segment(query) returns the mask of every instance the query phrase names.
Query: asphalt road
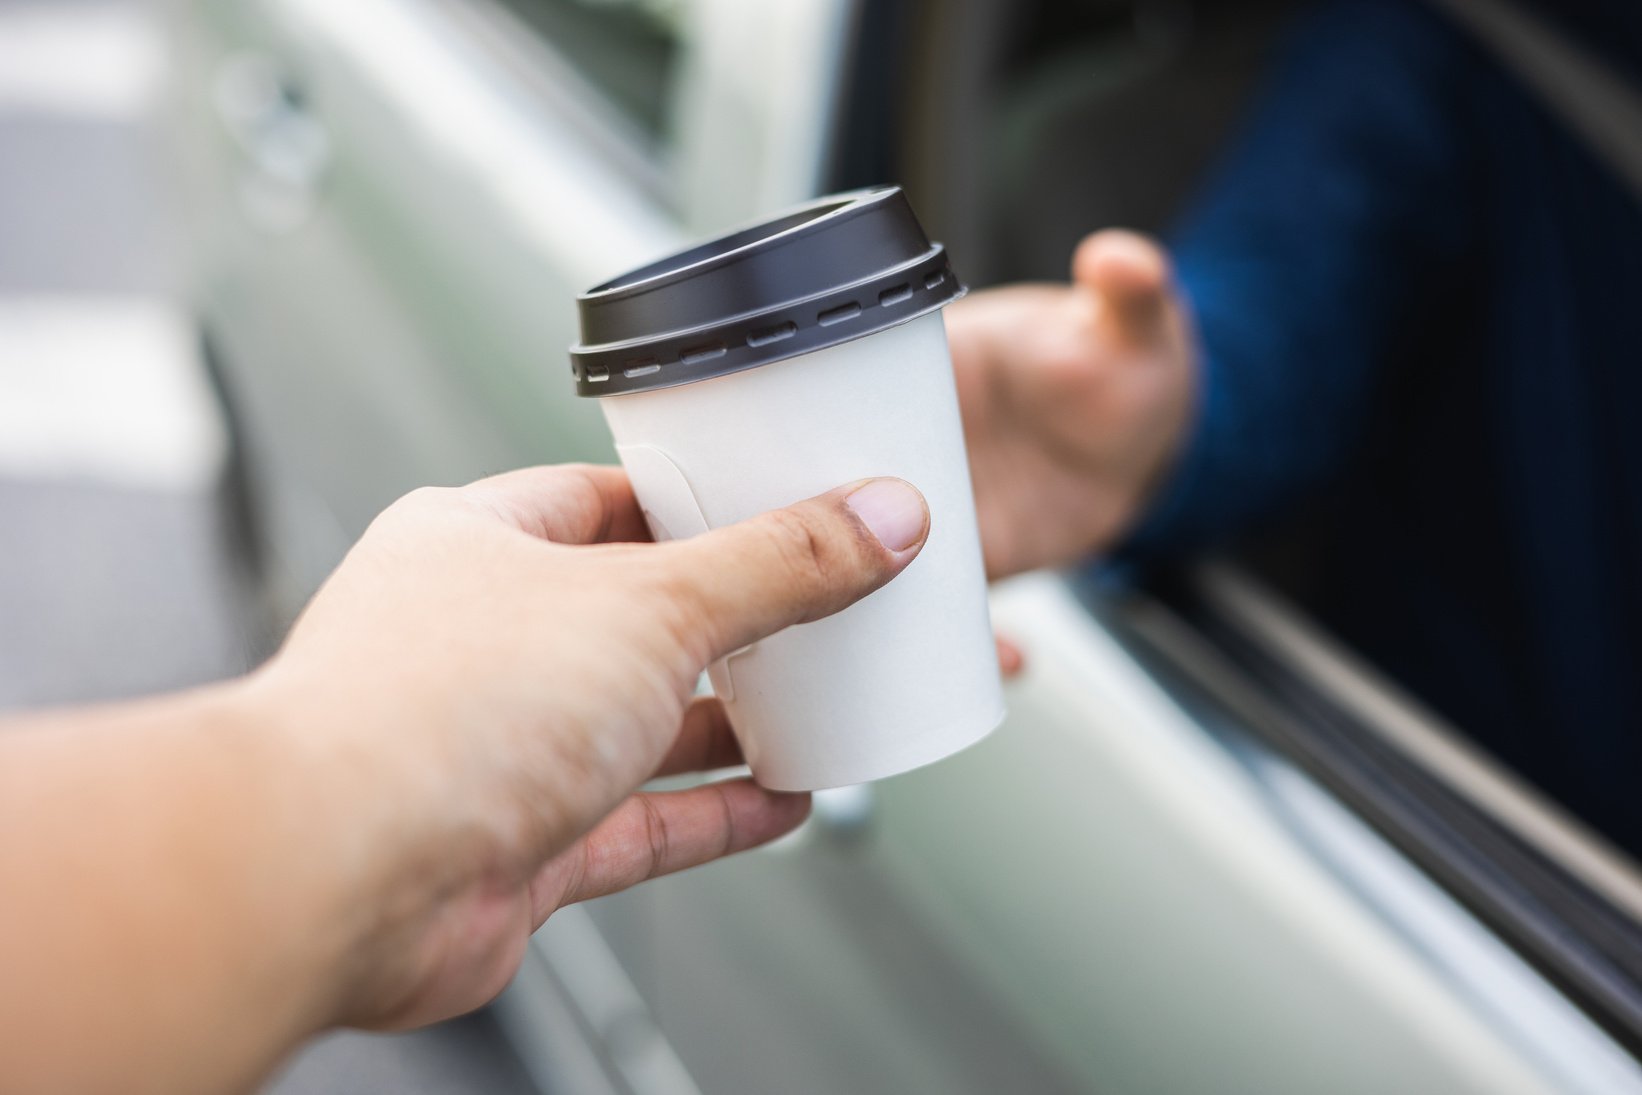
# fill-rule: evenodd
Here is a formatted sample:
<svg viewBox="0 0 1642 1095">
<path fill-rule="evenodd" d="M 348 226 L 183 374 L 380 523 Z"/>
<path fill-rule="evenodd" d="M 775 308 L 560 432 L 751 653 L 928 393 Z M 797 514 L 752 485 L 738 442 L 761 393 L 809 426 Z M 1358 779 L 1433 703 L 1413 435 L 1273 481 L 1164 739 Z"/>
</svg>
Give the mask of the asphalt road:
<svg viewBox="0 0 1642 1095">
<path fill-rule="evenodd" d="M 265 653 L 273 636 L 260 616 L 223 473 L 232 442 L 200 364 L 185 299 L 178 225 L 155 119 L 167 63 L 150 0 L 0 0 L 0 713 L 47 705 L 127 697 L 213 680 L 244 670 Z M 300 1053 L 268 1090 L 283 1095 L 330 1093 L 522 1093 L 534 1090 L 488 1016 L 482 1015 L 405 1037 L 334 1034 Z"/>
</svg>

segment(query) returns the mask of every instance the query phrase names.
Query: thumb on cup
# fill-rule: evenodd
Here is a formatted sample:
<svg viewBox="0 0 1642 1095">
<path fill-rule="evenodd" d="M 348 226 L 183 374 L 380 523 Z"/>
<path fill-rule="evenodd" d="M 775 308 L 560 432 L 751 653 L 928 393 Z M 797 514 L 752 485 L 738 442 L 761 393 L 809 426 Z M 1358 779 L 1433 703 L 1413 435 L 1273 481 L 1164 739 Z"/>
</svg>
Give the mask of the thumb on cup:
<svg viewBox="0 0 1642 1095">
<path fill-rule="evenodd" d="M 703 658 L 709 662 L 794 624 L 812 621 L 838 612 L 889 582 L 917 556 L 928 535 L 930 512 L 918 489 L 900 479 L 882 478 L 853 483 L 800 503 L 692 538 L 661 545 L 669 556 L 665 592 L 684 611 L 687 628 L 704 643 Z"/>
</svg>

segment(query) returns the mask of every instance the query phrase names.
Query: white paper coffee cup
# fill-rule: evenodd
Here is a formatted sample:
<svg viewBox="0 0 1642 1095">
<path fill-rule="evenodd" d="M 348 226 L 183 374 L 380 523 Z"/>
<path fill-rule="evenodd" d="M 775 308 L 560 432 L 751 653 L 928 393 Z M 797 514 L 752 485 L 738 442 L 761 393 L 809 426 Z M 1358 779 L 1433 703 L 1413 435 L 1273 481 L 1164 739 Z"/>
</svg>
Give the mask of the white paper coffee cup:
<svg viewBox="0 0 1642 1095">
<path fill-rule="evenodd" d="M 940 308 L 963 292 L 938 245 L 929 244 L 899 189 L 886 188 L 833 197 L 618 278 L 580 297 L 584 342 L 572 351 L 579 392 L 599 397 L 625 467 L 657 539 L 690 537 L 871 476 L 899 476 L 921 489 L 932 513 L 929 539 L 917 558 L 887 586 L 833 617 L 785 630 L 725 659 L 709 670 L 756 779 L 776 790 L 812 790 L 871 781 L 937 761 L 982 739 L 1002 721 L 1004 710 L 964 442 Z"/>
</svg>

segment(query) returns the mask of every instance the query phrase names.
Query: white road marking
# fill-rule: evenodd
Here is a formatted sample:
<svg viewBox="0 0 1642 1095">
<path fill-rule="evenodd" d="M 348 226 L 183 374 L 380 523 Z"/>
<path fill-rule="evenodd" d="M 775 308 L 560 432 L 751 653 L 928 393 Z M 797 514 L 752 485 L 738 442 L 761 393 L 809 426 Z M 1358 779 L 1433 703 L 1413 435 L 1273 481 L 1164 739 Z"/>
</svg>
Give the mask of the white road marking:
<svg viewBox="0 0 1642 1095">
<path fill-rule="evenodd" d="M 38 2 L 20 5 L 0 5 L 0 114 L 37 113 L 95 120 L 134 121 L 145 117 L 156 99 L 165 68 L 165 46 L 152 15 L 135 8 L 67 5 Z"/>
<path fill-rule="evenodd" d="M 185 491 L 204 489 L 217 481 L 227 449 L 227 431 L 200 360 L 195 332 L 184 314 L 168 302 L 138 298 L 24 296 L 0 298 L 0 475 L 8 478 L 92 480 L 144 488 Z"/>
</svg>

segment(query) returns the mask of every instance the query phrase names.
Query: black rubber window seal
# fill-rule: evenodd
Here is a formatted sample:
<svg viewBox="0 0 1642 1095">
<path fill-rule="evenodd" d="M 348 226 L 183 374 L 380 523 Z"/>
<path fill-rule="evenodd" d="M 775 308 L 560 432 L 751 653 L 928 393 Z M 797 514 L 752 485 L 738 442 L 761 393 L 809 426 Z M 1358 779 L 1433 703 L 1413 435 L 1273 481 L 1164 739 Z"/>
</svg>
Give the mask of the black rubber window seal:
<svg viewBox="0 0 1642 1095">
<path fill-rule="evenodd" d="M 1161 661 L 1185 684 L 1234 717 L 1248 733 L 1315 779 L 1457 900 L 1634 1056 L 1642 1058 L 1642 922 L 1586 883 L 1395 744 L 1205 596 L 1200 579 L 1188 569 L 1155 574 L 1127 610 L 1102 614 L 1143 660 Z M 1193 638 L 1189 652 L 1178 639 L 1183 634 Z"/>
</svg>

